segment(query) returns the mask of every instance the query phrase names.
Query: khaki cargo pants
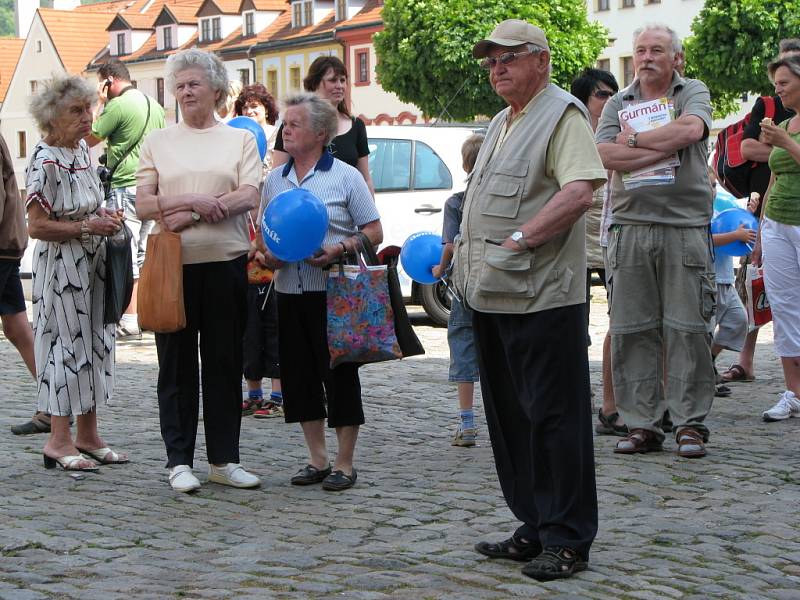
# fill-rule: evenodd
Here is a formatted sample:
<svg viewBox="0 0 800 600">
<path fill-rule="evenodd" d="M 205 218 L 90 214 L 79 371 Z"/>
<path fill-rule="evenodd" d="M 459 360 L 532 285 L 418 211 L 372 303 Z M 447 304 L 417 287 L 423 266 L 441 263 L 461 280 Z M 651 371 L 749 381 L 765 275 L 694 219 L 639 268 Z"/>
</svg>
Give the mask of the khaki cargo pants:
<svg viewBox="0 0 800 600">
<path fill-rule="evenodd" d="M 654 432 L 660 441 L 664 438 L 660 425 L 664 410 L 669 409 L 676 431 L 684 426 L 694 427 L 707 439 L 709 430 L 702 423 L 712 407 L 715 376 L 710 346 L 715 310 L 715 277 L 707 227 L 676 227 L 660 225 L 613 225 L 609 234 L 608 263 L 611 270 L 610 295 L 610 330 L 612 342 L 613 382 L 618 409 L 630 429 L 641 428 Z"/>
</svg>

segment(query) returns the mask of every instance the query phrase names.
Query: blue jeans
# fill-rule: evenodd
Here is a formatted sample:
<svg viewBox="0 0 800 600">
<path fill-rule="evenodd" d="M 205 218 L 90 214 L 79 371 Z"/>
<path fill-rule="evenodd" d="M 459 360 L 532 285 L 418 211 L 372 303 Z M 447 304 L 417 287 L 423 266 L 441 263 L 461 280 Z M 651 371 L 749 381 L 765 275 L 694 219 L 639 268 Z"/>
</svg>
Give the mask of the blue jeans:
<svg viewBox="0 0 800 600">
<path fill-rule="evenodd" d="M 472 311 L 453 297 L 451 304 L 451 310 L 448 322 L 448 341 L 450 353 L 449 381 L 461 383 L 468 382 L 475 382 L 479 380 L 479 375 L 472 323 L 473 316 Z"/>
</svg>

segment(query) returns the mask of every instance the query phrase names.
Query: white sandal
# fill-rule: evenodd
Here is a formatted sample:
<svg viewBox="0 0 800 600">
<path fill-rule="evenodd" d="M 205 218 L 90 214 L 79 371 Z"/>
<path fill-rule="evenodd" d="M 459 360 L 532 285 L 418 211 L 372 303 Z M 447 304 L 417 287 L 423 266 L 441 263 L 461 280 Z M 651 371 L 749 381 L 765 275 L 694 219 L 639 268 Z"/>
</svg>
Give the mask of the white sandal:
<svg viewBox="0 0 800 600">
<path fill-rule="evenodd" d="M 108 447 L 104 447 L 93 450 L 84 449 L 78 447 L 77 449 L 82 453 L 89 456 L 101 464 L 124 464 L 129 462 L 127 455 L 119 454 Z"/>
<path fill-rule="evenodd" d="M 82 471 L 95 472 L 99 471 L 99 466 L 94 464 L 90 467 L 84 467 L 76 466 L 81 462 L 92 462 L 82 455 L 69 455 L 56 458 L 43 454 L 44 467 L 47 469 L 52 469 L 59 465 L 64 471 Z"/>
</svg>

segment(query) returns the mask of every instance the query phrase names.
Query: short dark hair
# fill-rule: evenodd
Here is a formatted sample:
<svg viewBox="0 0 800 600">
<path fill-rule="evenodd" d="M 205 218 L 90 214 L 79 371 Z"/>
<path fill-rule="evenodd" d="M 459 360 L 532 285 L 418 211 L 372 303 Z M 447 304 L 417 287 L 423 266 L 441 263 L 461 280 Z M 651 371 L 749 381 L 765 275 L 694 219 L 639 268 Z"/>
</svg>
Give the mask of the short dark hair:
<svg viewBox="0 0 800 600">
<path fill-rule="evenodd" d="M 588 105 L 589 96 L 599 87 L 599 83 L 603 83 L 613 90 L 615 93 L 619 91 L 619 86 L 613 74 L 607 71 L 593 68 L 587 68 L 571 83 L 571 94 L 581 101 L 584 105 Z"/>
<path fill-rule="evenodd" d="M 274 125 L 278 117 L 278 111 L 276 103 L 273 97 L 268 91 L 265 86 L 259 83 L 255 83 L 244 87 L 234 103 L 234 112 L 237 116 L 243 114 L 245 104 L 253 100 L 257 101 L 265 107 L 266 119 L 270 125 Z"/>
<path fill-rule="evenodd" d="M 100 67 L 98 71 L 99 78 L 105 79 L 109 77 L 113 77 L 116 79 L 124 81 L 131 81 L 131 77 L 128 69 L 124 63 L 117 59 L 111 59 Z"/>
<path fill-rule="evenodd" d="M 311 63 L 307 74 L 303 81 L 304 89 L 309 92 L 316 92 L 328 71 L 332 69 L 336 75 L 343 76 L 348 79 L 348 72 L 343 62 L 337 56 L 320 56 Z M 339 112 L 349 117 L 350 112 L 343 99 L 337 107 Z"/>
<path fill-rule="evenodd" d="M 782 39 L 779 43 L 779 53 L 783 54 L 787 52 L 800 52 L 800 39 L 796 38 L 788 38 L 786 39 Z"/>
</svg>

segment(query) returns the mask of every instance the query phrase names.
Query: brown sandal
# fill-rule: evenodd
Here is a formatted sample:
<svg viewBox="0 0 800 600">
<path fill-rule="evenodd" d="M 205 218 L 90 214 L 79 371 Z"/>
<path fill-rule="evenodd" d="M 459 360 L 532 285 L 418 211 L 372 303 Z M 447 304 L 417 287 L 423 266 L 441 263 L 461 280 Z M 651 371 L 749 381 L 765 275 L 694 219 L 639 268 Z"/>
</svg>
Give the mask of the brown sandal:
<svg viewBox="0 0 800 600">
<path fill-rule="evenodd" d="M 656 439 L 656 434 L 648 430 L 642 429 L 633 429 L 629 435 L 620 439 L 617 443 L 613 453 L 628 454 L 645 453 L 659 451 L 663 450 L 662 444 Z"/>
<path fill-rule="evenodd" d="M 741 365 L 737 364 L 732 364 L 728 369 L 721 374 L 722 383 L 743 382 L 751 382 L 755 380 L 754 376 L 747 373 Z"/>
<path fill-rule="evenodd" d="M 706 456 L 706 451 L 703 436 L 695 429 L 687 427 L 679 430 L 676 437 L 678 445 L 677 455 L 682 457 L 691 458 L 697 458 Z"/>
</svg>

